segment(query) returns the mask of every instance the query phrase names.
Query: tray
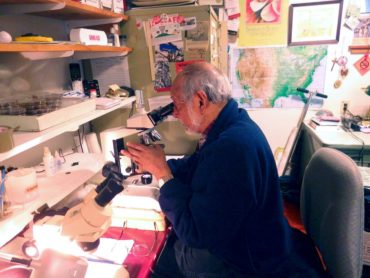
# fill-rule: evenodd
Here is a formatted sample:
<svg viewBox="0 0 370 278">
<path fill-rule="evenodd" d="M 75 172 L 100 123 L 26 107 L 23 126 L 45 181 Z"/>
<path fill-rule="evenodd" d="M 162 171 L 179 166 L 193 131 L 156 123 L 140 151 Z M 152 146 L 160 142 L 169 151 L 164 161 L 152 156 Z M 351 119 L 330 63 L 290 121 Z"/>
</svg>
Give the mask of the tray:
<svg viewBox="0 0 370 278">
<path fill-rule="evenodd" d="M 96 106 L 95 99 L 87 99 L 83 100 L 77 99 L 62 99 L 61 107 L 59 109 L 40 115 L 0 115 L 0 125 L 6 125 L 21 131 L 41 131 L 53 126 L 57 125 L 72 119 L 81 115 L 95 110 Z"/>
</svg>

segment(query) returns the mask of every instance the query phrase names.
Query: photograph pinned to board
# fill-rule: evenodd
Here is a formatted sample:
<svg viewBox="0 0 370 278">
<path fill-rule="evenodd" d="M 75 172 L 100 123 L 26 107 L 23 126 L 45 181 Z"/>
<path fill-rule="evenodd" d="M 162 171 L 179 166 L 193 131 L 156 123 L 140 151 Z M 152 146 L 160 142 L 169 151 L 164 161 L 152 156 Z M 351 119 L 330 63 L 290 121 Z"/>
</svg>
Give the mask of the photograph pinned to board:
<svg viewBox="0 0 370 278">
<path fill-rule="evenodd" d="M 155 46 L 155 58 L 156 62 L 160 61 L 175 62 L 179 62 L 184 61 L 184 42 L 182 41 L 178 41 L 176 42 L 172 42 L 160 44 Z"/>
<path fill-rule="evenodd" d="M 182 35 L 181 31 L 180 24 L 185 18 L 176 14 L 171 15 L 163 14 L 159 16 L 155 16 L 149 21 L 152 40 L 152 44 L 154 45 L 176 41 L 182 40 Z"/>
<path fill-rule="evenodd" d="M 361 14 L 358 19 L 358 23 L 355 27 L 353 31 L 354 35 L 354 42 L 357 40 L 361 40 L 361 38 L 367 39 L 364 42 L 364 44 L 369 44 L 368 41 L 368 40 L 370 37 L 370 13 L 366 14 Z M 353 43 L 356 44 L 358 43 Z"/>
<path fill-rule="evenodd" d="M 204 60 L 206 59 L 207 49 L 205 48 L 190 48 L 192 49 L 187 49 L 185 53 L 185 60 Z"/>
<path fill-rule="evenodd" d="M 196 23 L 197 25 L 196 18 L 197 17 L 186 17 L 188 18 L 184 18 L 184 19 L 181 23 L 180 21 L 180 26 L 181 30 L 185 31 L 187 30 L 191 30 L 195 28 L 196 28 Z"/>
<path fill-rule="evenodd" d="M 170 69 L 169 62 L 163 61 L 159 61 L 155 63 L 155 76 L 154 87 L 157 92 L 160 92 L 169 91 L 172 84 L 171 79 Z"/>
<path fill-rule="evenodd" d="M 208 41 L 209 33 L 209 23 L 206 21 L 202 21 L 197 23 L 196 28 L 195 28 L 191 30 L 187 30 L 185 35 L 187 40 L 194 41 Z"/>
<path fill-rule="evenodd" d="M 203 49 L 206 51 L 208 50 L 209 42 L 209 23 L 207 22 L 198 22 L 196 28 L 195 28 L 191 30 L 187 30 L 185 33 L 185 48 L 186 52 L 191 51 L 195 49 Z"/>
<path fill-rule="evenodd" d="M 361 13 L 361 7 L 358 2 L 354 0 L 350 0 L 347 6 L 344 19 L 344 26 L 352 30 L 359 24 L 359 17 Z"/>
</svg>

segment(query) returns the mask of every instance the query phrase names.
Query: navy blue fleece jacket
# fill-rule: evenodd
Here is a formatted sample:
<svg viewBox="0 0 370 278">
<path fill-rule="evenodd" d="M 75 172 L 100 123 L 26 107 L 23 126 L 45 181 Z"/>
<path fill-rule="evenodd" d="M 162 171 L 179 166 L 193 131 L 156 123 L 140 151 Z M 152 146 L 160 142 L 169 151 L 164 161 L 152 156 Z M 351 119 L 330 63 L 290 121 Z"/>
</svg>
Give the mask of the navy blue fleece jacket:
<svg viewBox="0 0 370 278">
<path fill-rule="evenodd" d="M 180 241 L 193 248 L 207 249 L 218 257 L 248 273 L 261 274 L 272 272 L 288 255 L 291 247 L 290 238 L 291 230 L 283 215 L 283 209 L 277 171 L 272 153 L 267 141 L 259 127 L 251 120 L 246 111 L 238 108 L 237 104 L 234 100 L 230 100 L 221 112 L 212 126 L 202 147 L 192 155 L 184 159 L 170 160 L 169 164 L 174 178 L 166 183 L 160 190 L 159 202 L 163 211 L 173 226 L 174 230 Z"/>
</svg>

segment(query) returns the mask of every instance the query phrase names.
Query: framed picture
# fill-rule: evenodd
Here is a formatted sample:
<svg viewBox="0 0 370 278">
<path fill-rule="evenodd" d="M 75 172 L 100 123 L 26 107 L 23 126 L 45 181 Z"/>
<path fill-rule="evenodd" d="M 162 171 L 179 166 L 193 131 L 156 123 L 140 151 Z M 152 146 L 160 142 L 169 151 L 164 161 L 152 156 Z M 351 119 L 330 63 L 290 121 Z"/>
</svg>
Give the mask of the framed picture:
<svg viewBox="0 0 370 278">
<path fill-rule="evenodd" d="M 300 45 L 329 44 L 336 44 L 339 40 L 343 4 L 342 0 L 317 2 L 294 4 L 290 5 L 289 12 L 289 20 L 288 43 L 289 46 Z"/>
</svg>

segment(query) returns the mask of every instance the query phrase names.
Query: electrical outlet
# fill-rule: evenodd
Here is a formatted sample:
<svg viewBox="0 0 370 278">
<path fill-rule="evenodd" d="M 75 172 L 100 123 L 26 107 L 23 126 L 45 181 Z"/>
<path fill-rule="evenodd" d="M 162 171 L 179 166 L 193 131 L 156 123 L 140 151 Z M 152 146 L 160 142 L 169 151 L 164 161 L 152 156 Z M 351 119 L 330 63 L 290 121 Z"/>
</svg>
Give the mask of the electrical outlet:
<svg viewBox="0 0 370 278">
<path fill-rule="evenodd" d="M 341 103 L 340 110 L 340 114 L 342 115 L 346 114 L 346 112 L 348 109 L 350 101 L 346 100 L 343 100 Z"/>
</svg>

